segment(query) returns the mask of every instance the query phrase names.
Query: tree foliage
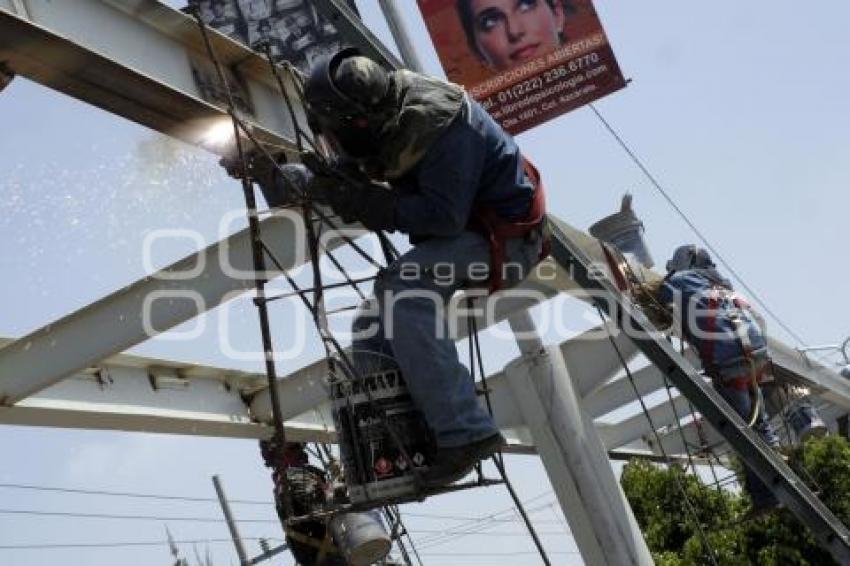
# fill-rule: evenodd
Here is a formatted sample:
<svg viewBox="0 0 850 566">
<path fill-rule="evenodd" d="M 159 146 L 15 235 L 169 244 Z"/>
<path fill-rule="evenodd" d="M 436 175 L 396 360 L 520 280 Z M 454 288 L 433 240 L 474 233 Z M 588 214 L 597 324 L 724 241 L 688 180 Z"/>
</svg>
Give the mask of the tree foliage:
<svg viewBox="0 0 850 566">
<path fill-rule="evenodd" d="M 686 473 L 677 465 L 663 468 L 643 460 L 634 460 L 624 467 L 621 483 L 656 562 L 659 566 L 693 566 L 711 563 L 706 546 L 710 547 L 719 566 L 733 566 L 755 564 L 770 566 L 818 566 L 835 564 L 830 555 L 819 546 L 807 528 L 800 524 L 789 511 L 778 510 L 756 517 L 750 517 L 751 503 L 746 495 L 705 485 L 696 475 Z M 850 443 L 839 435 L 814 439 L 790 453 L 789 464 L 844 524 L 850 525 Z M 683 489 L 688 498 L 682 496 Z"/>
</svg>

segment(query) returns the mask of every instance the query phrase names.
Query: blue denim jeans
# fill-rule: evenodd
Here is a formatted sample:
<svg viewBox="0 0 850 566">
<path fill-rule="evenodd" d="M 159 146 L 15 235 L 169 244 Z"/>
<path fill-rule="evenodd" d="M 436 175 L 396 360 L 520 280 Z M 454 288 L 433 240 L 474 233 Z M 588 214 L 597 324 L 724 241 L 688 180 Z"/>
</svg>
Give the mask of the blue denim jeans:
<svg viewBox="0 0 850 566">
<path fill-rule="evenodd" d="M 724 383 L 724 376 L 733 377 L 743 375 L 750 371 L 749 364 L 743 363 L 736 366 L 725 367 L 721 374 L 713 377 L 714 387 L 743 420 L 749 419 L 753 401 L 750 390 L 743 390 Z M 750 495 L 755 507 L 765 507 L 776 503 L 775 497 L 766 485 L 745 465 L 745 488 Z M 753 428 L 770 447 L 775 448 L 780 446 L 779 438 L 769 421 L 769 417 L 763 402 Z"/>
<path fill-rule="evenodd" d="M 448 333 L 446 307 L 453 294 L 470 283 L 470 276 L 480 286 L 484 286 L 490 255 L 489 243 L 478 233 L 467 231 L 452 237 L 434 237 L 418 244 L 383 271 L 376 282 L 373 296 L 362 304 L 353 322 L 353 361 L 359 372 L 368 373 L 396 364 L 405 378 L 411 397 L 432 430 L 439 447 L 458 447 L 495 434 L 497 429 L 491 417 L 478 401 L 474 384 L 466 367 L 460 363 L 455 343 Z M 538 259 L 543 238 L 536 236 L 509 240 L 506 251 L 510 284 L 525 277 Z"/>
</svg>

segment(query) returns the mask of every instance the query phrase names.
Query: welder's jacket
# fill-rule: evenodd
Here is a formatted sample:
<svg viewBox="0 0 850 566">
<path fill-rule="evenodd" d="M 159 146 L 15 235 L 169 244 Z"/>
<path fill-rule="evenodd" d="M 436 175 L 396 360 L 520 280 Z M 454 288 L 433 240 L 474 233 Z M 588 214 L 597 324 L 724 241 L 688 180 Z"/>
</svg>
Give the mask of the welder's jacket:
<svg viewBox="0 0 850 566">
<path fill-rule="evenodd" d="M 399 193 L 395 222 L 397 229 L 410 235 L 413 242 L 430 237 L 455 235 L 468 228 L 475 211 L 486 207 L 506 221 L 524 221 L 530 210 L 535 189 L 524 170 L 523 159 L 515 142 L 487 113 L 479 104 L 469 98 L 459 86 L 406 71 L 399 71 L 392 74 L 394 93 L 392 99 L 396 105 L 398 119 L 389 125 L 378 157 L 383 176 Z"/>
<path fill-rule="evenodd" d="M 663 304 L 671 305 L 681 317 L 683 336 L 696 350 L 706 371 L 711 375 L 724 374 L 724 369 L 746 364 L 747 359 L 766 357 L 766 340 L 756 317 L 745 301 L 734 293 L 731 284 L 713 269 L 694 269 L 674 272 L 666 278 L 659 292 L 659 298 Z"/>
</svg>

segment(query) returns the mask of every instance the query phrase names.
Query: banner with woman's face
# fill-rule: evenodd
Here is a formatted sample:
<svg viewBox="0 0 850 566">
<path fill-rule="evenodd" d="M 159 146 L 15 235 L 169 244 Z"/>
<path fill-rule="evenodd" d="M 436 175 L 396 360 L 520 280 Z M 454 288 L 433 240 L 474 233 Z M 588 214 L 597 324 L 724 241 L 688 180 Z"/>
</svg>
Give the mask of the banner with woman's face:
<svg viewBox="0 0 850 566">
<path fill-rule="evenodd" d="M 464 86 L 510 132 L 516 134 L 622 88 L 625 82 L 591 0 L 417 0 L 448 79 Z"/>
</svg>

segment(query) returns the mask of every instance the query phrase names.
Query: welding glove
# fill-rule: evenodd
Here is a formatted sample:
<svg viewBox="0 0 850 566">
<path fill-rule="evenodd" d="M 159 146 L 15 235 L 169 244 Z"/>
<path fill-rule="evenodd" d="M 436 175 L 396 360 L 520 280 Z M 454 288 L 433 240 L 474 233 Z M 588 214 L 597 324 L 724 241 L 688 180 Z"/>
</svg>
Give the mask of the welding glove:
<svg viewBox="0 0 850 566">
<path fill-rule="evenodd" d="M 281 154 L 277 156 L 273 156 L 275 160 L 274 162 L 264 153 L 258 150 L 254 149 L 244 152 L 244 168 L 242 160 L 238 154 L 234 152 L 221 158 L 219 164 L 225 169 L 229 176 L 238 179 L 242 179 L 246 174 L 248 179 L 261 185 L 269 185 L 273 184 L 276 171 L 279 163 L 284 162 L 285 157 Z"/>
<path fill-rule="evenodd" d="M 359 221 L 367 228 L 374 231 L 380 230 L 395 231 L 395 213 L 397 205 L 397 192 L 375 183 L 370 184 L 353 187 L 342 187 L 328 193 L 328 201 L 333 210 L 347 223 Z"/>
</svg>

